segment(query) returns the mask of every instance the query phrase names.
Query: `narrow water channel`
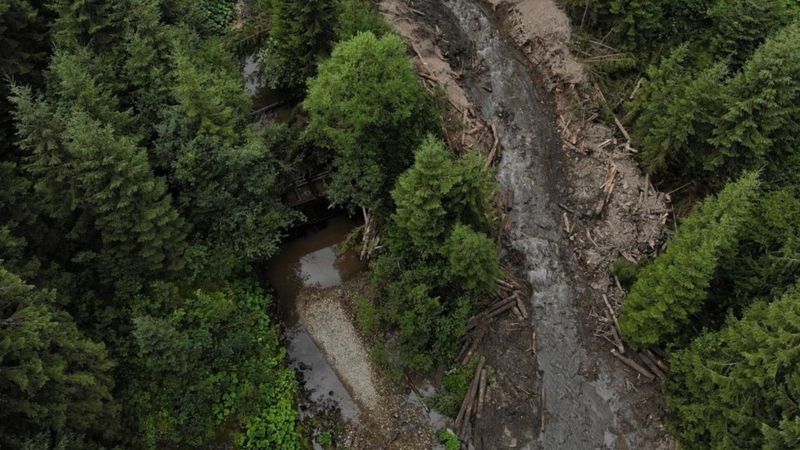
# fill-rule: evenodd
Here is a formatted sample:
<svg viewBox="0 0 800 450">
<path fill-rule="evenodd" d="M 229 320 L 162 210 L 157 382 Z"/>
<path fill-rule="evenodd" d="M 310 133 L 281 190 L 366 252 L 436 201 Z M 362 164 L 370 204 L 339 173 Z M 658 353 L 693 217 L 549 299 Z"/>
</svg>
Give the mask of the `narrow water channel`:
<svg viewBox="0 0 800 450">
<path fill-rule="evenodd" d="M 357 255 L 351 253 L 339 254 L 339 245 L 353 228 L 354 224 L 344 216 L 337 216 L 310 230 L 284 245 L 280 253 L 268 262 L 267 276 L 270 284 L 276 292 L 280 312 L 284 318 L 285 335 L 291 368 L 302 374 L 304 389 L 311 405 L 305 413 L 313 414 L 320 408 L 336 407 L 341 411 L 343 419 L 347 421 L 358 421 L 359 409 L 352 397 L 312 338 L 299 321 L 296 300 L 303 288 L 328 288 L 337 286 L 359 273 L 363 267 Z"/>
<path fill-rule="evenodd" d="M 537 82 L 521 54 L 506 39 L 478 0 L 436 0 L 448 10 L 454 26 L 442 26 L 445 41 L 463 41 L 477 51 L 478 65 L 465 69 L 464 87 L 486 121 L 497 126 L 503 149 L 502 159 L 498 168 L 498 178 L 504 191 L 513 193 L 512 210 L 509 215 L 509 235 L 512 248 L 524 255 L 524 269 L 533 288 L 531 302 L 534 308 L 532 318 L 537 334 L 537 357 L 545 395 L 546 426 L 539 436 L 538 447 L 544 449 L 579 450 L 617 447 L 625 444 L 617 440 L 621 432 L 618 417 L 622 388 L 609 378 L 609 370 L 588 347 L 581 335 L 577 304 L 580 300 L 582 286 L 570 275 L 560 248 L 561 230 L 557 208 L 559 184 L 563 182 L 559 172 L 560 144 L 557 134 L 552 102 L 542 83 Z M 637 447 L 634 436 L 626 436 L 624 440 L 633 448 Z M 589 374 L 599 364 L 597 376 Z"/>
</svg>

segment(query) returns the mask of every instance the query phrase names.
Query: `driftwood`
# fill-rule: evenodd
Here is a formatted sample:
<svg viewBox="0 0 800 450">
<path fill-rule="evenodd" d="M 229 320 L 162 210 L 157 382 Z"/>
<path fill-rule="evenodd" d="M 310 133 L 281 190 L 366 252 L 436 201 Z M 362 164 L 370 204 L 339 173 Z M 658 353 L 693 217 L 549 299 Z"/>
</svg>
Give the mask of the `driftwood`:
<svg viewBox="0 0 800 450">
<path fill-rule="evenodd" d="M 430 412 L 430 408 L 426 404 L 423 396 L 414 383 L 410 376 L 406 372 L 405 375 L 408 384 L 411 389 L 417 397 L 422 405 L 426 412 Z"/>
<path fill-rule="evenodd" d="M 651 382 L 656 376 L 648 370 L 632 359 L 622 355 L 616 349 L 612 349 L 611 354 L 617 358 L 629 367 L 637 372 L 646 378 Z"/>
<path fill-rule="evenodd" d="M 286 103 L 283 101 L 279 101 L 263 107 L 258 109 L 251 112 L 251 115 L 255 116 L 260 114 L 267 113 L 268 113 L 280 107 Z"/>
<path fill-rule="evenodd" d="M 623 354 L 625 353 L 625 349 L 623 341 L 618 331 L 617 327 L 613 325 L 613 319 L 607 311 L 606 316 L 608 320 L 612 322 L 612 337 L 615 345 L 620 353 Z"/>
<path fill-rule="evenodd" d="M 602 297 L 604 302 L 613 321 L 614 326 L 619 332 L 620 328 L 617 316 L 606 295 L 607 294 L 602 294 Z"/>
<path fill-rule="evenodd" d="M 467 365 L 469 364 L 471 360 L 473 355 L 477 349 L 478 345 L 479 345 L 480 341 L 479 339 L 473 339 L 473 340 L 472 344 L 464 357 L 461 361 L 462 365 Z"/>
<path fill-rule="evenodd" d="M 546 397 L 546 393 L 544 385 L 544 381 L 541 384 L 540 406 L 539 410 L 540 414 L 540 432 L 545 432 L 546 423 L 545 404 Z"/>
<path fill-rule="evenodd" d="M 627 142 L 627 146 L 630 148 L 631 139 L 630 135 L 620 121 L 613 112 L 611 108 L 601 90 L 597 84 L 595 84 L 595 88 L 597 92 L 599 98 L 603 104 L 607 107 L 609 112 L 612 116 L 616 125 L 625 138 Z"/>
<path fill-rule="evenodd" d="M 520 297 L 522 297 L 520 291 L 517 291 L 515 294 L 517 306 L 518 310 L 519 309 L 523 319 L 527 319 L 529 315 L 526 306 L 525 308 L 524 300 Z"/>
<path fill-rule="evenodd" d="M 601 187 L 604 195 L 602 196 L 595 209 L 595 216 L 599 216 L 603 211 L 609 202 L 615 188 L 616 182 L 616 176 L 618 172 L 616 165 L 612 163 L 609 166 L 606 180 Z"/>
</svg>

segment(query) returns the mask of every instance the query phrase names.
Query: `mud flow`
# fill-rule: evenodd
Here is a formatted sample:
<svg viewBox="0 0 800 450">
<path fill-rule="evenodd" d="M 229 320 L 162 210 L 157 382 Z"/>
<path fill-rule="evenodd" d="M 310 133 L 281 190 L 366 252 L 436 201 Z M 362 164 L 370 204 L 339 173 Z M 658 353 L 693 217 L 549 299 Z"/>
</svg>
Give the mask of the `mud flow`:
<svg viewBox="0 0 800 450">
<path fill-rule="evenodd" d="M 498 179 L 511 200 L 506 244 L 507 250 L 523 256 L 519 267 L 533 287 L 531 302 L 533 308 L 532 321 L 537 334 L 536 353 L 541 380 L 544 418 L 540 424 L 531 424 L 539 439 L 521 444 L 520 448 L 563 449 L 638 448 L 636 431 L 627 426 L 626 406 L 620 397 L 626 388 L 623 383 L 608 376 L 611 371 L 583 336 L 578 306 L 585 287 L 571 275 L 570 260 L 561 254 L 562 234 L 558 211 L 559 191 L 566 183 L 561 167 L 562 156 L 552 100 L 541 81 L 537 80 L 516 47 L 508 42 L 483 6 L 472 0 L 440 0 L 429 2 L 428 21 L 441 33 L 454 67 L 463 73 L 462 85 L 476 108 L 487 123 L 496 125 L 503 151 L 498 168 Z"/>
<path fill-rule="evenodd" d="M 276 293 L 280 312 L 284 316 L 285 334 L 290 362 L 290 367 L 302 374 L 304 388 L 311 406 L 304 413 L 312 414 L 319 408 L 335 407 L 341 411 L 343 419 L 347 421 L 358 421 L 359 408 L 354 400 L 306 329 L 299 321 L 296 298 L 303 288 L 328 288 L 338 286 L 361 271 L 363 266 L 356 255 L 347 253 L 339 256 L 338 245 L 354 227 L 346 217 L 337 217 L 310 231 L 285 245 L 280 253 L 269 262 L 267 276 Z"/>
</svg>

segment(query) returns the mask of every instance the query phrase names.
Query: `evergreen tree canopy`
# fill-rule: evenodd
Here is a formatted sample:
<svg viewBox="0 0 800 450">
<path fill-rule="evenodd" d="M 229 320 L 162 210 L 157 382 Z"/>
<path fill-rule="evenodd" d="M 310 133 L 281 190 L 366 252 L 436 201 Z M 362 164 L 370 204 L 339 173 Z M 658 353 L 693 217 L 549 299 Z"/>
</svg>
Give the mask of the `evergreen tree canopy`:
<svg viewBox="0 0 800 450">
<path fill-rule="evenodd" d="M 458 221 L 488 232 L 493 221 L 491 202 L 497 190 L 497 185 L 491 172 L 484 168 L 482 161 L 474 154 L 469 154 L 457 160 L 439 139 L 429 136 L 415 153 L 415 164 L 400 176 L 392 195 L 397 207 L 392 218 L 398 231 L 404 233 L 421 254 L 437 253 Z"/>
<path fill-rule="evenodd" d="M 80 252 L 73 254 L 70 262 L 86 265 L 110 283 L 114 283 L 130 293 L 144 277 L 182 270 L 186 225 L 175 210 L 163 182 L 153 177 L 145 152 L 126 136 L 119 136 L 112 127 L 93 119 L 83 110 L 77 107 L 70 111 L 56 111 L 44 102 L 32 99 L 29 91 L 18 90 L 16 100 L 20 145 L 30 153 L 27 167 L 35 180 L 34 189 L 42 196 L 53 219 L 72 222 L 68 237 L 85 244 Z"/>
<path fill-rule="evenodd" d="M 666 386 L 670 424 L 682 443 L 682 447 L 689 449 L 784 449 L 797 447 L 800 416 L 796 400 L 800 395 L 800 329 L 800 295 L 794 291 L 770 304 L 760 303 L 751 308 L 740 320 L 733 320 L 722 330 L 705 334 L 699 337 L 687 348 L 671 356 L 670 376 Z"/>
<path fill-rule="evenodd" d="M 335 32 L 336 2 L 328 0 L 272 0 L 272 9 L 270 29 L 270 42 L 266 50 L 262 54 L 262 58 L 265 62 L 267 80 L 273 87 L 302 88 L 308 78 L 314 75 L 318 61 L 330 51 Z"/>
<path fill-rule="evenodd" d="M 11 449 L 23 449 L 26 441 L 39 433 L 62 435 L 69 433 L 111 433 L 115 428 L 115 412 L 111 404 L 113 382 L 111 370 L 113 366 L 107 355 L 104 345 L 87 339 L 78 329 L 70 316 L 54 304 L 54 293 L 37 289 L 27 284 L 16 275 L 0 265 L 0 406 L 0 446 Z"/>
<path fill-rule="evenodd" d="M 391 28 L 381 16 L 376 9 L 374 4 L 368 0 L 338 0 L 338 6 L 336 36 L 339 41 L 345 41 L 351 39 L 361 32 L 370 32 L 378 37 L 391 32 Z"/>
<path fill-rule="evenodd" d="M 627 341 L 637 347 L 642 347 L 682 342 L 691 337 L 692 320 L 704 309 L 713 275 L 719 264 L 720 259 L 735 250 L 742 233 L 742 227 L 751 212 L 759 184 L 757 173 L 749 173 L 734 183 L 729 184 L 718 196 L 709 198 L 696 208 L 684 222 L 665 253 L 661 255 L 651 264 L 643 269 L 628 295 L 620 321 L 620 326 Z"/>
<path fill-rule="evenodd" d="M 796 44 L 800 38 L 800 19 L 769 39 L 755 53 L 728 86 L 726 111 L 718 120 L 711 141 L 717 149 L 706 162 L 706 169 L 710 172 L 735 173 L 739 170 L 764 167 L 766 177 L 771 183 L 796 184 L 800 182 L 800 152 L 800 68 L 800 49 Z"/>
<path fill-rule="evenodd" d="M 413 151 L 439 123 L 432 100 L 417 79 L 402 42 L 397 36 L 388 35 L 378 38 L 368 31 L 340 44 L 334 50 L 331 58 L 320 65 L 318 77 L 309 81 L 308 97 L 303 104 L 310 114 L 311 130 L 326 141 L 336 154 L 336 174 L 328 193 L 333 201 L 340 204 L 357 205 L 371 208 L 385 206 L 396 179 L 412 163 Z"/>
<path fill-rule="evenodd" d="M 467 225 L 460 224 L 455 226 L 443 248 L 443 252 L 449 264 L 447 269 L 448 275 L 452 282 L 459 284 L 466 290 L 481 293 L 490 293 L 494 287 L 495 281 L 501 274 L 497 259 L 497 245 L 485 234 L 474 231 Z"/>
</svg>

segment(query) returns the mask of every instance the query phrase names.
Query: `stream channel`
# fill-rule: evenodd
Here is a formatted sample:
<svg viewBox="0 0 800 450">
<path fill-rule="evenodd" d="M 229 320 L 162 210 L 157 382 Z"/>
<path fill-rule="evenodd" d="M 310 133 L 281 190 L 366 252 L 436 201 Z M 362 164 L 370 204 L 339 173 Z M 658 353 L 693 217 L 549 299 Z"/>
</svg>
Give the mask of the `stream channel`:
<svg viewBox="0 0 800 450">
<path fill-rule="evenodd" d="M 301 374 L 307 402 L 304 415 L 318 414 L 319 409 L 339 408 L 344 421 L 358 422 L 359 408 L 311 336 L 299 321 L 296 299 L 303 288 L 328 288 L 338 286 L 361 271 L 363 267 L 357 255 L 350 253 L 339 255 L 338 247 L 355 225 L 344 216 L 337 216 L 311 229 L 284 245 L 280 253 L 270 260 L 267 271 L 267 277 L 276 294 L 280 313 L 283 317 L 290 368 Z"/>
</svg>

